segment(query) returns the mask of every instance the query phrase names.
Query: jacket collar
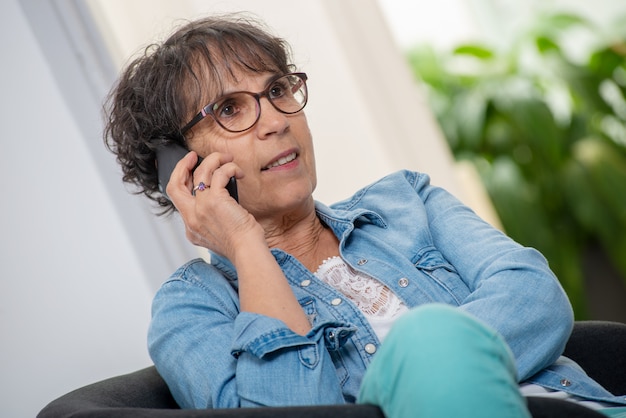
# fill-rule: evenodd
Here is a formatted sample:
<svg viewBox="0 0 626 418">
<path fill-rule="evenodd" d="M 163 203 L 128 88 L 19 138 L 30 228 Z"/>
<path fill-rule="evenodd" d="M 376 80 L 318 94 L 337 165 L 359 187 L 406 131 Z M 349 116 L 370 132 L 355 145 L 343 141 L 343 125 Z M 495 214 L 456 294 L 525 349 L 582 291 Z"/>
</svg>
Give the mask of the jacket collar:
<svg viewBox="0 0 626 418">
<path fill-rule="evenodd" d="M 360 224 L 372 224 L 384 228 L 388 227 L 381 215 L 373 211 L 360 208 L 345 210 L 327 206 L 320 202 L 316 201 L 315 204 L 316 213 L 321 220 L 332 229 L 335 235 L 339 238 L 342 243 L 354 229 L 355 225 Z M 224 273 L 227 278 L 232 281 L 236 281 L 237 277 L 235 269 L 231 262 L 225 257 L 211 252 L 211 264 Z M 272 253 L 279 263 L 286 255 L 281 249 L 271 249 Z"/>
</svg>

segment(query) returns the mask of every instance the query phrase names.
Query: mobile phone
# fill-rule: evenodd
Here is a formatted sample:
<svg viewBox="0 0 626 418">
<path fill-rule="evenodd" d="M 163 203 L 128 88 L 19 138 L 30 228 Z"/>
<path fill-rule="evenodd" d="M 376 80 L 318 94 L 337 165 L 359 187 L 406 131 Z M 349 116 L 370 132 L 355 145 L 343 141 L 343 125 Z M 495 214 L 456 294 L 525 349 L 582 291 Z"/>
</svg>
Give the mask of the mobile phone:
<svg viewBox="0 0 626 418">
<path fill-rule="evenodd" d="M 190 151 L 178 144 L 173 143 L 161 147 L 157 149 L 157 168 L 159 184 L 159 189 L 162 194 L 169 199 L 166 193 L 166 186 L 170 179 L 171 174 L 177 163 Z M 234 176 L 230 178 L 226 188 L 233 199 L 238 202 L 238 193 L 236 179 Z M 195 168 L 201 163 L 202 159 L 199 157 Z"/>
</svg>

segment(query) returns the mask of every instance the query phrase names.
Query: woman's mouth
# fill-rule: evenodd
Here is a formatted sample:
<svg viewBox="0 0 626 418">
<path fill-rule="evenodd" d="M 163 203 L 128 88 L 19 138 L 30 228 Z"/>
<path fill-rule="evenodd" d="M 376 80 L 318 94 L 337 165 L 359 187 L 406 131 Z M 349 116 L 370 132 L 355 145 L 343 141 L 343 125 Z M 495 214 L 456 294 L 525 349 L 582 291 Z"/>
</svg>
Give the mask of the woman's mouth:
<svg viewBox="0 0 626 418">
<path fill-rule="evenodd" d="M 281 166 L 286 164 L 296 159 L 297 155 L 296 151 L 291 153 L 278 159 L 272 163 L 262 169 L 262 171 Z"/>
</svg>

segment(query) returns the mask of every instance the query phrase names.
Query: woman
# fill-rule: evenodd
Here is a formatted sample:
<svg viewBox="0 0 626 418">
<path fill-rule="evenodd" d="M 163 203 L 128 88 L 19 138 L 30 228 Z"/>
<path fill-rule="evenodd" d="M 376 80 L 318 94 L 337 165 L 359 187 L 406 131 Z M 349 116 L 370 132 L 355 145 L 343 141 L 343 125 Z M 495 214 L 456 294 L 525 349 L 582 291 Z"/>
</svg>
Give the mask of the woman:
<svg viewBox="0 0 626 418">
<path fill-rule="evenodd" d="M 444 190 L 430 185 L 426 174 L 400 171 L 360 190 L 354 196 L 329 207 L 313 200 L 317 173 L 312 139 L 303 109 L 308 97 L 306 74 L 293 71 L 285 43 L 254 22 L 233 16 L 192 21 L 129 65 L 110 96 L 107 142 L 123 167 L 125 181 L 133 183 L 167 211 L 175 208 L 185 222 L 188 240 L 211 251 L 211 264 L 198 259 L 185 264 L 163 285 L 154 300 L 148 347 L 156 366 L 182 408 L 212 408 L 269 405 L 307 405 L 358 402 L 379 404 L 388 417 L 423 416 L 529 417 L 522 392 L 567 397 L 597 409 L 626 404 L 591 380 L 572 362 L 560 356 L 574 321 L 569 302 L 541 254 L 516 244 L 484 222 Z M 156 151 L 173 142 L 191 151 L 175 166 L 166 189 L 167 199 L 158 186 Z M 231 197 L 225 187 L 232 176 L 238 180 L 239 202 Z"/>
</svg>

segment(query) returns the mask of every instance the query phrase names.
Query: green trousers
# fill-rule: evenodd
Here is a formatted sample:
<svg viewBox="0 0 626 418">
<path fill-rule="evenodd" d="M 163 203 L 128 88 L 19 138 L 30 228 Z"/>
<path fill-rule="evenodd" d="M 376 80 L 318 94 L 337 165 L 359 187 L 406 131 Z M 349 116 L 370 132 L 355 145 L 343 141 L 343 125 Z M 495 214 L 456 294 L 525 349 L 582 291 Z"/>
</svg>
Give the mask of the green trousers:
<svg viewBox="0 0 626 418">
<path fill-rule="evenodd" d="M 524 398 L 519 392 L 513 356 L 507 345 L 499 334 L 459 309 L 441 304 L 432 304 L 413 309 L 399 318 L 392 328 L 368 369 L 363 380 L 358 402 L 378 405 L 387 418 L 531 418 Z M 618 407 L 596 411 L 604 415 L 615 418 L 626 418 L 626 408 Z"/>
<path fill-rule="evenodd" d="M 519 391 L 513 357 L 507 345 L 497 333 L 462 311 L 447 305 L 433 304 L 416 308 L 405 314 L 396 321 L 366 372 L 360 391 L 359 402 L 378 405 L 387 418 L 403 418 L 408 417 L 431 418 L 473 417 L 480 418 L 530 418 L 525 399 Z"/>
</svg>

